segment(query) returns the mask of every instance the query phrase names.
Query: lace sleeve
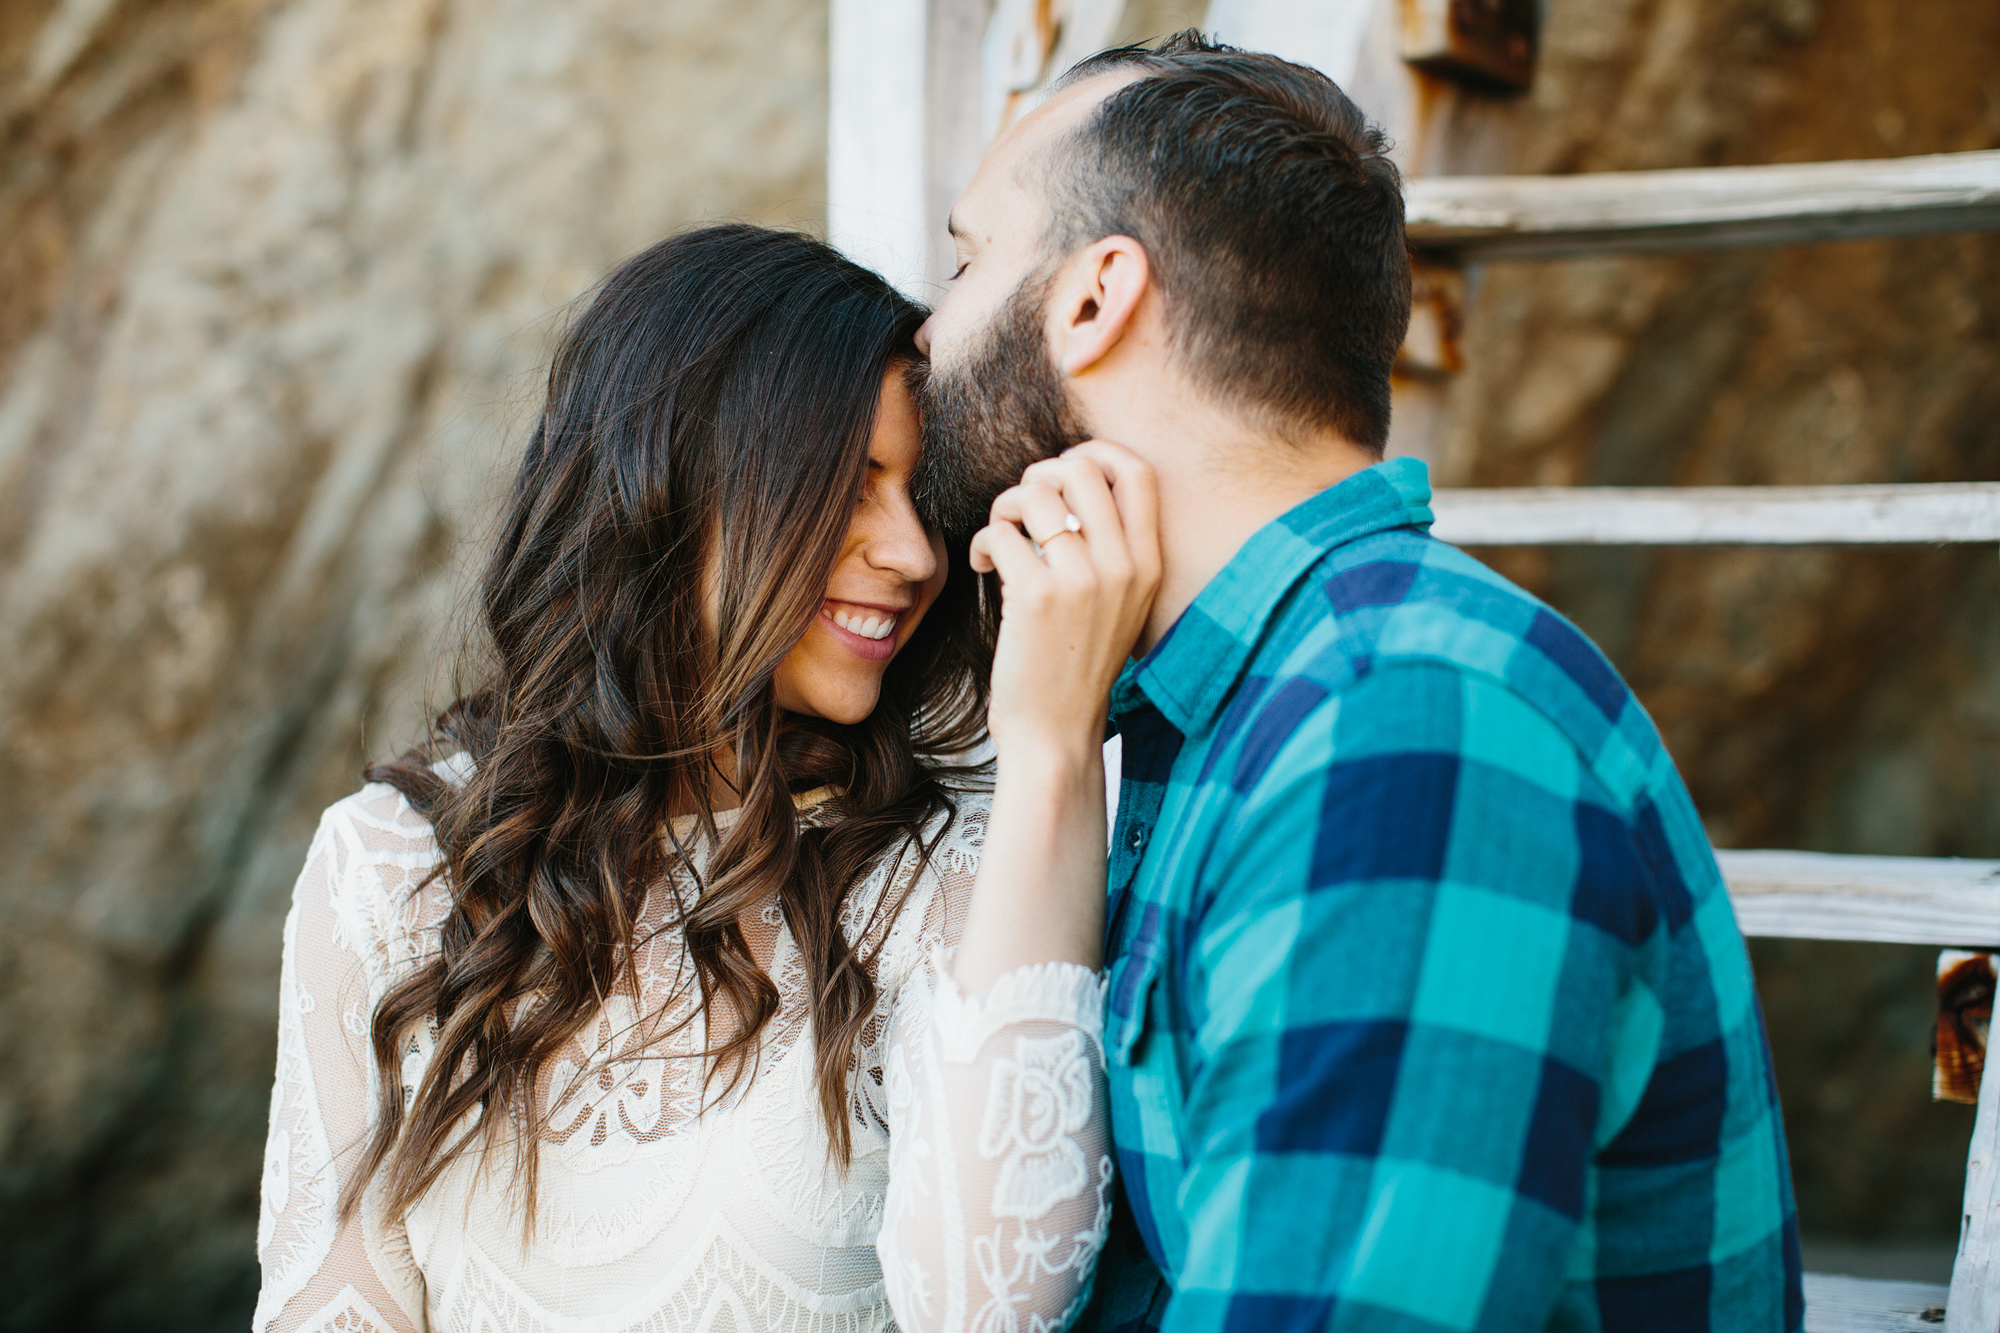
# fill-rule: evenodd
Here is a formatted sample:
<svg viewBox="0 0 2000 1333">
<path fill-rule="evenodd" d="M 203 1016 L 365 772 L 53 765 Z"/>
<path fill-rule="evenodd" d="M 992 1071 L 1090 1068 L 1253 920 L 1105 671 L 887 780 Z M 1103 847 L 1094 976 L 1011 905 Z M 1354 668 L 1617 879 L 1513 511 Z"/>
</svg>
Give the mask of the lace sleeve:
<svg viewBox="0 0 2000 1333">
<path fill-rule="evenodd" d="M 368 1033 L 374 1002 L 386 986 L 388 950 L 383 928 L 391 880 L 408 881 L 408 868 L 392 864 L 413 840 L 410 828 L 397 830 L 399 807 L 408 820 L 416 817 L 386 788 L 371 788 L 326 812 L 296 887 L 284 932 L 277 1067 L 266 1147 L 258 1241 L 263 1280 L 252 1328 L 260 1333 L 413 1333 L 425 1327 L 421 1284 L 401 1228 L 380 1226 L 366 1206 L 343 1226 L 336 1217 L 341 1187 L 363 1150 L 377 1096 Z"/>
<path fill-rule="evenodd" d="M 1108 1226 L 1112 1177 L 1102 1043 L 1102 983 L 1097 973 L 1073 964 L 1053 963 L 1015 969 L 979 996 L 964 996 L 949 973 L 948 958 L 969 895 L 975 851 L 964 844 L 932 886 L 914 962 L 898 988 L 885 1063 L 889 1137 L 889 1178 L 878 1251 L 890 1302 L 903 1333 L 1057 1329 L 1079 1312 Z"/>
</svg>

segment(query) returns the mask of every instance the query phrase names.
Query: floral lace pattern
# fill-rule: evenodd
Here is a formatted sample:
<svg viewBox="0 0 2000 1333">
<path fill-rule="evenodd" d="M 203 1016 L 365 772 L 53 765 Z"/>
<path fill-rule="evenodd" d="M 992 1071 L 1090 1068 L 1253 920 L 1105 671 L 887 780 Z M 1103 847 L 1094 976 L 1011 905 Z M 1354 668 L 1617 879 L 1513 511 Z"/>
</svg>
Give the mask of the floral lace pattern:
<svg viewBox="0 0 2000 1333">
<path fill-rule="evenodd" d="M 1087 1129 L 1095 1099 L 1094 1075 L 1088 1041 L 1074 1029 L 1052 1038 L 1017 1037 L 1014 1059 L 998 1058 L 992 1064 L 991 1088 L 978 1141 L 979 1151 L 988 1158 L 1003 1158 L 995 1188 L 993 1210 L 999 1217 L 1040 1218 L 1059 1200 L 1079 1194 L 1088 1182 L 1088 1164 L 1077 1136 Z"/>
<path fill-rule="evenodd" d="M 872 1330 L 1055 1330 L 1075 1311 L 1106 1229 L 1112 1176 L 1104 1100 L 1100 978 L 1085 969 L 1056 963 L 1014 971 L 977 998 L 961 995 L 947 973 L 984 837 L 985 804 L 970 796 L 926 865 L 895 857 L 847 896 L 841 924 L 875 968 L 879 994 L 851 1073 L 852 1161 L 833 1166 L 818 1108 L 803 963 L 774 904 L 745 932 L 782 998 L 749 1076 L 717 1101 L 699 1056 L 709 1036 L 694 1007 L 673 893 L 650 894 L 637 958 L 638 994 L 616 993 L 542 1077 L 549 1124 L 535 1145 L 539 1180 L 532 1226 L 521 1214 L 511 1149 L 457 1161 L 405 1217 L 389 1223 L 372 1192 L 345 1226 L 335 1217 L 339 1192 L 367 1137 L 379 1085 L 369 1042 L 370 1017 L 382 994 L 434 952 L 449 900 L 442 884 L 423 885 L 438 857 L 429 827 L 394 790 L 377 784 L 330 808 L 315 839 L 286 924 L 279 1047 L 258 1240 L 265 1277 L 253 1326 L 260 1333 L 413 1333 L 414 1329 L 632 1333 L 868 1333 Z M 421 1027 L 407 1035 L 397 1076 L 406 1101 L 430 1064 L 434 1033 Z"/>
</svg>

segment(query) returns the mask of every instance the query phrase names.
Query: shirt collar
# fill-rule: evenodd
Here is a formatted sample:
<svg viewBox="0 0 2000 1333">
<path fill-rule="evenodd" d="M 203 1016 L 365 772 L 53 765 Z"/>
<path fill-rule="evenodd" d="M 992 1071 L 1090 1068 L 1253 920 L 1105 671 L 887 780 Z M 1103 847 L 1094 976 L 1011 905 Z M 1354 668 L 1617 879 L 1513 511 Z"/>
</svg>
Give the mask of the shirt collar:
<svg viewBox="0 0 2000 1333">
<path fill-rule="evenodd" d="M 1296 584 L 1329 549 L 1381 531 L 1408 526 L 1428 529 L 1433 517 L 1427 465 L 1417 458 L 1400 457 L 1371 466 L 1318 493 L 1258 530 L 1217 574 L 1144 659 L 1128 664 L 1112 694 L 1114 712 L 1129 712 L 1150 701 L 1185 736 L 1206 729 L 1245 668 L 1271 616 Z"/>
</svg>

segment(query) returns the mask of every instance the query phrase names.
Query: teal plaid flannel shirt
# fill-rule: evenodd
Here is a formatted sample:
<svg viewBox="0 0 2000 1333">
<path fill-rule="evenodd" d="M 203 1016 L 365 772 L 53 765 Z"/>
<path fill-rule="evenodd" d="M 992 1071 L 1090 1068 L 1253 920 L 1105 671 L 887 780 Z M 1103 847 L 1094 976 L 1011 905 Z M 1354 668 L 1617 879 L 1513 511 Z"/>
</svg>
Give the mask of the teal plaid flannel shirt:
<svg viewBox="0 0 2000 1333">
<path fill-rule="evenodd" d="M 1803 1322 L 1796 1224 L 1778 1103 L 1748 956 L 1697 813 L 1649 718 L 1605 659 L 1568 622 L 1458 550 L 1430 538 L 1427 471 L 1402 458 L 1359 472 L 1259 531 L 1113 693 L 1124 768 L 1110 879 L 1108 1055 L 1121 1199 L 1085 1328 L 1196 1330 L 1653 1330 L 1793 1333 Z"/>
</svg>

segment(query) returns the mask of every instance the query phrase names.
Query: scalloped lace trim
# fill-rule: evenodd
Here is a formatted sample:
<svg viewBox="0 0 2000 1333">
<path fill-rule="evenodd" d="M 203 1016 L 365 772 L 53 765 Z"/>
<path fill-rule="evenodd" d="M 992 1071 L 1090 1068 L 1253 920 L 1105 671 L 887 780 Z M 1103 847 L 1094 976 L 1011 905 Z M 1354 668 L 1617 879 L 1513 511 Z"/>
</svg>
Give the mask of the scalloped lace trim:
<svg viewBox="0 0 2000 1333">
<path fill-rule="evenodd" d="M 987 1041 L 1004 1029 L 1025 1022 L 1044 1021 L 1072 1027 L 1101 1048 L 1107 980 L 1102 973 L 1072 962 L 1048 962 L 1022 966 L 1005 973 L 981 994 L 967 996 L 950 973 L 950 953 L 940 946 L 931 949 L 928 973 L 934 996 L 936 1033 L 944 1058 L 959 1063 L 974 1061 Z"/>
</svg>

